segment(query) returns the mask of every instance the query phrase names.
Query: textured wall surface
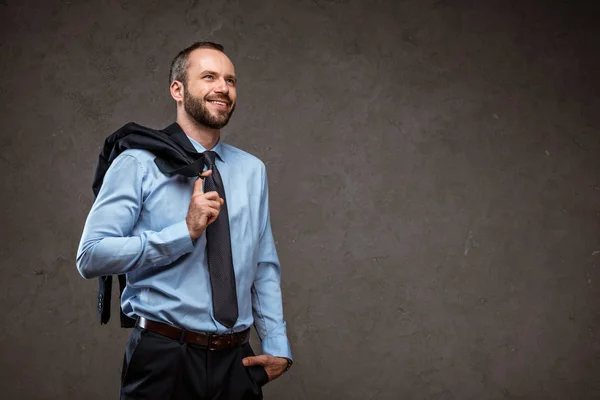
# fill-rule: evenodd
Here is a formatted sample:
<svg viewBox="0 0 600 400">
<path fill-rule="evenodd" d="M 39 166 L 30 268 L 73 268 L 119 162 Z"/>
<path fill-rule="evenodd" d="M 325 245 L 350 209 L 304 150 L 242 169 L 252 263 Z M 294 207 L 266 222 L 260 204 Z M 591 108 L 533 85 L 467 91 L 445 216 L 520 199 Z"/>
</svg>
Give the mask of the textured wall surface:
<svg viewBox="0 0 600 400">
<path fill-rule="evenodd" d="M 269 173 L 273 227 L 283 268 L 284 307 L 296 363 L 289 373 L 265 387 L 266 399 L 600 399 L 600 103 L 598 6 L 591 1 L 380 0 L 66 1 L 1 0 L 0 4 L 0 78 L 2 233 L 0 244 L 0 397 L 8 399 L 116 399 L 123 351 L 129 332 L 120 329 L 116 320 L 101 328 L 95 317 L 96 282 L 82 280 L 73 263 L 83 224 L 93 201 L 91 182 L 100 146 L 106 136 L 129 120 L 159 128 L 173 121 L 176 109 L 168 91 L 168 68 L 173 55 L 195 40 L 206 39 L 224 43 L 240 75 L 238 109 L 224 133 L 225 140 L 264 159 Z"/>
</svg>

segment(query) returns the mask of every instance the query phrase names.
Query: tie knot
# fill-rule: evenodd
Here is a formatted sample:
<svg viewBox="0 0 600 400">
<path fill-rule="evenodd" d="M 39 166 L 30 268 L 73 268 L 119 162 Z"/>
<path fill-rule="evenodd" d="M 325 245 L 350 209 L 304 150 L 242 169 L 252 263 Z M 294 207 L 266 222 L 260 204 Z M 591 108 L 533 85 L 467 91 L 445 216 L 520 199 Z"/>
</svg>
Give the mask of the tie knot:
<svg viewBox="0 0 600 400">
<path fill-rule="evenodd" d="M 215 165 L 215 161 L 216 153 L 213 151 L 206 151 L 203 153 L 205 157 L 205 163 L 209 168 Z"/>
</svg>

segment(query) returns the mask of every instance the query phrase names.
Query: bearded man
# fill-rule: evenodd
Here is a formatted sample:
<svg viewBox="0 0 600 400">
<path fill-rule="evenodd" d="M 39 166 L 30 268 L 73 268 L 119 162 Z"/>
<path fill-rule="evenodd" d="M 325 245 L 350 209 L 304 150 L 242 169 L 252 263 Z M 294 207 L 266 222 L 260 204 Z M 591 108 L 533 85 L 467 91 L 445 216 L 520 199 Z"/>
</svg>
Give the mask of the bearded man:
<svg viewBox="0 0 600 400">
<path fill-rule="evenodd" d="M 170 73 L 170 92 L 177 105 L 177 121 L 157 134 L 178 139 L 183 149 L 202 164 L 194 177 L 183 173 L 165 173 L 164 160 L 159 160 L 157 146 L 125 146 L 102 174 L 96 198 L 85 224 L 77 255 L 77 268 L 85 279 L 123 273 L 126 277 L 126 285 L 121 297 L 121 311 L 136 322 L 126 347 L 122 371 L 120 399 L 261 399 L 263 385 L 281 375 L 291 366 L 292 358 L 283 317 L 280 284 L 280 268 L 270 224 L 265 165 L 257 158 L 222 141 L 219 132 L 228 122 L 235 108 L 237 79 L 233 65 L 221 45 L 210 42 L 197 42 L 180 52 L 172 62 Z M 250 327 L 255 324 L 264 354 L 256 357 L 248 341 Z"/>
</svg>

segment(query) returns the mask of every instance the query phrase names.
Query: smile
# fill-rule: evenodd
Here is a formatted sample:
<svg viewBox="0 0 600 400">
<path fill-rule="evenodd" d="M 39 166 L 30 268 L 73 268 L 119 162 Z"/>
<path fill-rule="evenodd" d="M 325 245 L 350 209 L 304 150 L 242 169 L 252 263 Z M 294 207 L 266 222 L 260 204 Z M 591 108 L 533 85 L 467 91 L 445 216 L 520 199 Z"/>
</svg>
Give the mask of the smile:
<svg viewBox="0 0 600 400">
<path fill-rule="evenodd" d="M 210 103 L 223 107 L 227 107 L 228 105 L 229 104 L 223 101 L 213 100 L 209 100 Z"/>
</svg>

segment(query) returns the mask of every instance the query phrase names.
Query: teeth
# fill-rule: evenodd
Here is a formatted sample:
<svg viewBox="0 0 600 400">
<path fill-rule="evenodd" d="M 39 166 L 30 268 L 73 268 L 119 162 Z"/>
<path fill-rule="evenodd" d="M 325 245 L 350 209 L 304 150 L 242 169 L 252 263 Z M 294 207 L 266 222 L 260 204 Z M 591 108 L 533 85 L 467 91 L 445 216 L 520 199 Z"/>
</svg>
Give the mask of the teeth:
<svg viewBox="0 0 600 400">
<path fill-rule="evenodd" d="M 210 101 L 213 103 L 221 105 L 226 105 L 226 103 L 219 101 Z"/>
</svg>

